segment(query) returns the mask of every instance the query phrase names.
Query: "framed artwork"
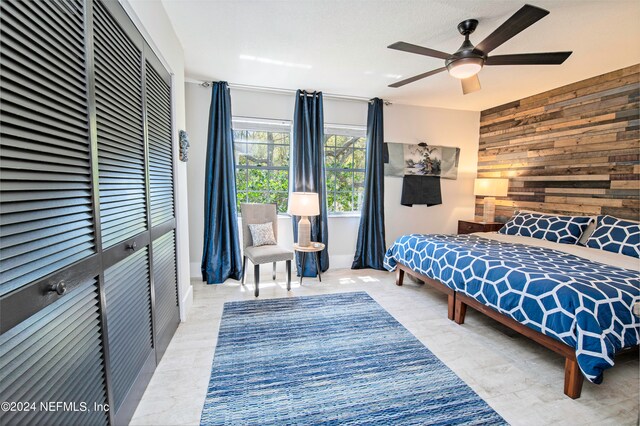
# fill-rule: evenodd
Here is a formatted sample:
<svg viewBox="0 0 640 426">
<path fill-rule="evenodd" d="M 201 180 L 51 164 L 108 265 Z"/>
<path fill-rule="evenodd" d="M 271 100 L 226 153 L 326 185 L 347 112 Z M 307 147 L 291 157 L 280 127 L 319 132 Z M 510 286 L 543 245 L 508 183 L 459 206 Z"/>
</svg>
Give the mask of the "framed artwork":
<svg viewBox="0 0 640 426">
<path fill-rule="evenodd" d="M 430 176 L 438 176 L 443 179 L 457 179 L 457 174 L 460 149 L 456 147 L 436 146 L 428 145 L 425 143 L 414 144 L 384 143 L 384 172 L 385 176 L 403 177 L 407 175 Z"/>
</svg>

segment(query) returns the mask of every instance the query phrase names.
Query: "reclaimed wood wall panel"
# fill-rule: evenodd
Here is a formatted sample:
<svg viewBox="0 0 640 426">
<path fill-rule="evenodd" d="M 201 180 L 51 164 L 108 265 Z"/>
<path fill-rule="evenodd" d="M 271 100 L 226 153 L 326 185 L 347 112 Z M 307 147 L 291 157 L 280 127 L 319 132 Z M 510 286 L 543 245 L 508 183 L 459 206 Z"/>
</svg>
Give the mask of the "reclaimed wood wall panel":
<svg viewBox="0 0 640 426">
<path fill-rule="evenodd" d="M 565 214 L 609 214 L 617 217 L 638 220 L 640 213 L 640 64 L 632 66 L 483 111 L 481 115 L 478 163 L 478 177 L 506 177 L 510 179 L 508 196 L 496 199 L 496 218 L 500 221 L 507 221 L 517 209 L 526 209 Z M 482 216 L 482 197 L 476 197 L 476 216 Z"/>
</svg>

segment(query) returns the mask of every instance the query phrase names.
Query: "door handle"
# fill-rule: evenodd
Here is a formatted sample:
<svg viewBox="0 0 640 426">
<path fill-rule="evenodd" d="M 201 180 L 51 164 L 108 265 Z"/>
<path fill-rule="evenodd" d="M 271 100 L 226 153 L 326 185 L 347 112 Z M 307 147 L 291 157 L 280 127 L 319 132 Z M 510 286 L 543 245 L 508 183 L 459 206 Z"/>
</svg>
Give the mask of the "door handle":
<svg viewBox="0 0 640 426">
<path fill-rule="evenodd" d="M 56 284 L 53 284 L 49 286 L 48 291 L 50 292 L 54 292 L 61 296 L 61 295 L 65 294 L 67 289 L 65 284 L 64 281 L 61 281 Z"/>
</svg>

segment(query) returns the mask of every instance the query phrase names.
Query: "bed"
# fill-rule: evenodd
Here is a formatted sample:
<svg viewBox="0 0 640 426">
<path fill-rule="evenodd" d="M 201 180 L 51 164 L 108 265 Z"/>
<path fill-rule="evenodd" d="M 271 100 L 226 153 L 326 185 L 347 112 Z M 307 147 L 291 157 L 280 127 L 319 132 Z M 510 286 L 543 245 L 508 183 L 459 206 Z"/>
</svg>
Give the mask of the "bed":
<svg viewBox="0 0 640 426">
<path fill-rule="evenodd" d="M 495 233 L 479 233 L 463 235 L 433 235 L 413 234 L 399 237 L 385 255 L 385 266 L 389 271 L 397 270 L 396 284 L 401 285 L 405 272 L 420 278 L 449 296 L 449 318 L 462 325 L 468 305 L 497 320 L 565 357 L 565 394 L 572 398 L 579 398 L 584 377 L 595 383 L 601 383 L 604 370 L 613 366 L 615 354 L 626 348 L 635 347 L 639 342 L 640 319 L 632 313 L 632 306 L 640 301 L 640 279 L 637 258 L 572 244 L 563 244 L 535 238 Z"/>
</svg>

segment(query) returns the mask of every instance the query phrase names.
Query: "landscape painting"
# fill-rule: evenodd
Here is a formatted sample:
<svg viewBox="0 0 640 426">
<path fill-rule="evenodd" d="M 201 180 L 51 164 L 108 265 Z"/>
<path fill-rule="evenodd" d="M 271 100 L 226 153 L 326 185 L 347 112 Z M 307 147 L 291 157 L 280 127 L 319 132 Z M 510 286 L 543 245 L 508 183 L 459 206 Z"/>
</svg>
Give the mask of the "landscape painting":
<svg viewBox="0 0 640 426">
<path fill-rule="evenodd" d="M 385 175 L 400 177 L 407 175 L 434 176 L 438 176 L 444 179 L 457 179 L 457 173 L 459 157 L 459 148 L 454 147 L 436 146 L 427 145 L 426 143 L 412 144 L 385 143 Z"/>
</svg>

